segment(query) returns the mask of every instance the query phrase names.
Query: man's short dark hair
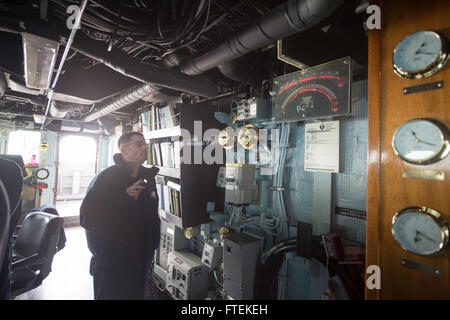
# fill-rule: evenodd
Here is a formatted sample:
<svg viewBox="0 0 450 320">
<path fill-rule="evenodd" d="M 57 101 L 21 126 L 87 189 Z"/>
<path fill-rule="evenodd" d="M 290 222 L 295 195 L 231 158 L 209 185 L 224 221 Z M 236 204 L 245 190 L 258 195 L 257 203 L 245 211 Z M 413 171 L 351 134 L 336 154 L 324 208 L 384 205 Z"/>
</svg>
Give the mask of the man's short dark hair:
<svg viewBox="0 0 450 320">
<path fill-rule="evenodd" d="M 132 141 L 132 137 L 136 135 L 144 137 L 143 136 L 141 133 L 137 132 L 129 132 L 122 134 L 118 140 L 118 147 L 120 148 L 122 145 L 130 143 Z"/>
</svg>

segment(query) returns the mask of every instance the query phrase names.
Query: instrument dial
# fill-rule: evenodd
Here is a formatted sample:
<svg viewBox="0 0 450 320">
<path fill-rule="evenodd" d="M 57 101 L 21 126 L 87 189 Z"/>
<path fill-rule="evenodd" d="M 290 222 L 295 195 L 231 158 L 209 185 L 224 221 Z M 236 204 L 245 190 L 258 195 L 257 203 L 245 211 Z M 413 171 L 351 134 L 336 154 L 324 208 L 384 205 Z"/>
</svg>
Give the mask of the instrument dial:
<svg viewBox="0 0 450 320">
<path fill-rule="evenodd" d="M 393 53 L 393 62 L 394 70 L 399 76 L 407 78 L 419 79 L 433 75 L 443 67 L 448 58 L 447 45 L 447 41 L 444 37 L 437 33 L 432 31 L 420 31 L 409 35 L 399 42 Z"/>
<path fill-rule="evenodd" d="M 258 128 L 251 124 L 249 124 L 239 130 L 238 137 L 237 139 L 241 146 L 243 146 L 246 150 L 250 150 L 256 147 L 258 140 Z"/>
<path fill-rule="evenodd" d="M 448 128 L 436 120 L 426 119 L 415 119 L 407 122 L 400 126 L 394 134 L 392 144 L 396 154 L 405 161 L 414 164 L 422 165 L 434 163 L 444 158 L 450 152 L 449 135 Z"/>
<path fill-rule="evenodd" d="M 46 169 L 45 168 L 41 168 L 36 171 L 36 177 L 41 180 L 43 180 L 47 179 L 49 175 L 49 171 Z"/>
<path fill-rule="evenodd" d="M 218 136 L 218 141 L 221 146 L 227 150 L 233 148 L 236 138 L 234 129 L 231 127 L 227 127 L 221 131 Z"/>
<path fill-rule="evenodd" d="M 325 118 L 345 115 L 350 113 L 351 109 L 351 99 L 352 65 L 350 57 L 341 59 L 275 78 L 272 92 L 273 98 L 272 104 L 273 108 L 273 113 L 275 122 L 283 122 L 302 121 L 312 118 Z"/>
<path fill-rule="evenodd" d="M 408 251 L 419 255 L 428 256 L 436 255 L 443 252 L 448 246 L 449 238 L 449 226 L 445 219 L 436 211 L 432 209 L 424 207 L 409 207 L 400 211 L 393 217 L 392 224 L 392 234 L 399 245 L 404 249 Z"/>
</svg>

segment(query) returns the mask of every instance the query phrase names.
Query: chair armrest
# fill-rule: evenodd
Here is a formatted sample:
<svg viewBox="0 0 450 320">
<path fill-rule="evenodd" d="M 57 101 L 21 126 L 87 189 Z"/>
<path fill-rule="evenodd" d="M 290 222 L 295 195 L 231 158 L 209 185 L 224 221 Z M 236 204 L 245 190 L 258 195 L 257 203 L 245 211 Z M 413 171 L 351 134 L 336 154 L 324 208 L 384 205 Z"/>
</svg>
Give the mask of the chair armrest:
<svg viewBox="0 0 450 320">
<path fill-rule="evenodd" d="M 12 263 L 11 266 L 12 271 L 14 271 L 34 266 L 41 264 L 45 261 L 45 258 L 39 256 L 39 254 L 35 254 L 31 256 L 17 261 Z"/>
</svg>

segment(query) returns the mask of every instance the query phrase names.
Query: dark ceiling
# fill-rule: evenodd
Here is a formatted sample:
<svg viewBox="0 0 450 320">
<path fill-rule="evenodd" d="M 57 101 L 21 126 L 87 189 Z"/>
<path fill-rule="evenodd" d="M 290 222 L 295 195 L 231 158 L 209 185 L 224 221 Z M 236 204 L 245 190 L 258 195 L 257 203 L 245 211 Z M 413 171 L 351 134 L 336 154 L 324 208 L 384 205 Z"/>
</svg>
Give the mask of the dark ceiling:
<svg viewBox="0 0 450 320">
<path fill-rule="evenodd" d="M 81 29 L 77 31 L 73 48 L 79 39 L 85 38 L 95 44 L 97 54 L 101 58 L 110 52 L 120 52 L 139 67 L 152 66 L 173 72 L 180 72 L 177 65 L 184 60 L 204 54 L 236 33 L 252 22 L 270 12 L 285 1 L 259 0 L 123 0 L 119 1 L 101 0 L 89 0 L 82 18 Z M 64 49 L 64 44 L 71 30 L 66 27 L 66 23 L 73 13 L 66 10 L 71 5 L 80 5 L 80 1 L 51 0 L 47 1 L 0 1 L 0 82 L 4 87 L 0 93 L 0 119 L 12 119 L 5 112 L 14 114 L 14 121 L 21 121 L 21 115 L 44 114 L 46 94 L 33 94 L 11 90 L 8 80 L 25 86 L 22 43 L 20 32 L 21 23 L 27 25 L 27 32 L 32 32 L 61 42 L 55 67 L 59 65 Z M 363 68 L 367 63 L 367 40 L 363 26 L 365 14 L 355 14 L 355 8 L 362 1 L 345 1 L 334 14 L 318 25 L 303 32 L 285 39 L 286 47 L 290 55 L 311 66 L 349 55 Z M 92 108 L 92 102 L 99 104 L 119 92 L 142 82 L 124 72 L 120 72 L 96 59 L 71 49 L 66 60 L 55 90 L 61 94 L 57 105 L 68 108 L 74 104 L 66 95 L 87 101 L 85 105 L 78 105 L 64 116 L 68 120 L 81 120 Z M 226 74 L 215 68 L 191 78 L 211 82 L 216 85 L 218 95 L 229 92 L 240 93 L 259 92 L 261 84 L 277 75 L 296 70 L 277 59 L 275 43 L 254 51 L 235 61 Z M 125 120 L 127 111 L 131 116 L 136 108 L 142 107 L 142 103 L 137 103 L 111 116 L 120 121 Z M 183 92 L 179 90 L 163 88 L 163 98 L 178 98 Z M 40 98 L 42 103 L 36 103 Z"/>
</svg>

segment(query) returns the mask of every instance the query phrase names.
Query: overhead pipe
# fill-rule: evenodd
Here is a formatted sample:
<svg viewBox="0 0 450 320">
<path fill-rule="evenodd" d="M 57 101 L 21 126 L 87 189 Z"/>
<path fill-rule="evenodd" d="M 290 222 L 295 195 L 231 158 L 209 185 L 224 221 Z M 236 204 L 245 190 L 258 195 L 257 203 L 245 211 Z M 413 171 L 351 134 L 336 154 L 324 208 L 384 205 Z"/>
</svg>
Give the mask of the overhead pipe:
<svg viewBox="0 0 450 320">
<path fill-rule="evenodd" d="M 3 97 L 3 96 L 7 89 L 6 79 L 5 78 L 3 72 L 0 71 L 0 98 Z"/>
<path fill-rule="evenodd" d="M 272 11 L 262 16 L 242 31 L 232 37 L 214 49 L 196 58 L 181 63 L 180 68 L 182 72 L 188 75 L 197 75 L 213 68 L 233 59 L 240 57 L 252 51 L 259 49 L 276 41 L 307 29 L 321 22 L 327 18 L 342 4 L 343 0 L 291 0 L 284 3 Z"/>
<path fill-rule="evenodd" d="M 50 105 L 50 109 L 49 112 L 52 117 L 55 118 L 61 119 L 65 118 L 68 112 L 82 110 L 87 107 L 85 106 L 87 105 L 74 104 L 70 105 L 66 105 L 56 104 L 55 99 L 53 99 Z"/>
<path fill-rule="evenodd" d="M 43 130 L 46 124 L 46 120 L 50 107 L 53 98 L 54 90 L 59 79 L 61 73 L 69 51 L 76 33 L 80 26 L 81 22 L 81 18 L 86 7 L 88 0 L 83 0 L 80 10 L 77 16 L 69 37 L 67 40 L 67 42 L 55 76 L 52 84 L 48 93 L 48 101 L 46 109 L 44 114 L 44 118 L 41 127 L 41 131 Z"/>
<path fill-rule="evenodd" d="M 93 40 L 82 33 L 78 32 L 70 46 L 70 48 L 94 60 L 104 64 L 115 71 L 144 83 L 152 83 L 159 86 L 175 90 L 179 92 L 185 92 L 204 97 L 214 97 L 219 93 L 216 85 L 211 81 L 197 77 L 188 76 L 178 71 L 146 63 L 145 64 L 132 58 L 121 50 L 114 48 L 108 52 L 107 47 L 97 41 Z M 39 30 L 39 36 L 53 38 L 54 36 L 49 29 L 38 25 L 40 28 L 32 28 L 24 27 L 29 25 L 36 26 L 33 21 L 25 21 L 15 18 L 11 18 L 0 15 L 0 31 L 19 33 L 25 30 L 30 33 L 35 34 L 34 29 Z M 59 37 L 60 42 L 67 45 L 69 41 L 62 33 Z M 67 26 L 56 23 L 58 27 L 57 30 L 63 30 Z"/>
<path fill-rule="evenodd" d="M 107 114 L 118 110 L 124 107 L 140 100 L 152 94 L 156 93 L 162 89 L 149 83 L 145 83 L 133 87 L 117 97 L 110 102 L 103 106 L 98 110 L 86 116 L 83 120 L 86 121 L 90 121 L 95 120 Z"/>
<path fill-rule="evenodd" d="M 178 71 L 146 63 L 144 64 L 132 58 L 121 50 L 113 48 L 109 53 L 103 45 L 97 41 L 92 40 L 79 32 L 73 43 L 71 48 L 95 60 L 104 64 L 110 68 L 124 75 L 145 83 L 151 83 L 155 85 L 183 92 L 194 94 L 203 97 L 212 97 L 218 94 L 218 89 L 214 82 L 196 77 L 189 76 Z"/>
<path fill-rule="evenodd" d="M 58 106 L 57 108 L 55 101 L 51 101 L 50 108 L 49 110 L 50 114 L 53 118 L 57 118 L 61 119 L 65 117 L 68 112 L 75 109 L 67 106 Z"/>
<path fill-rule="evenodd" d="M 219 71 L 227 78 L 237 82 L 248 83 L 255 85 L 260 85 L 263 79 L 267 79 L 267 74 L 266 70 L 258 66 L 254 66 L 246 61 L 241 61 L 242 59 L 237 60 L 228 61 L 218 66 Z"/>
</svg>

